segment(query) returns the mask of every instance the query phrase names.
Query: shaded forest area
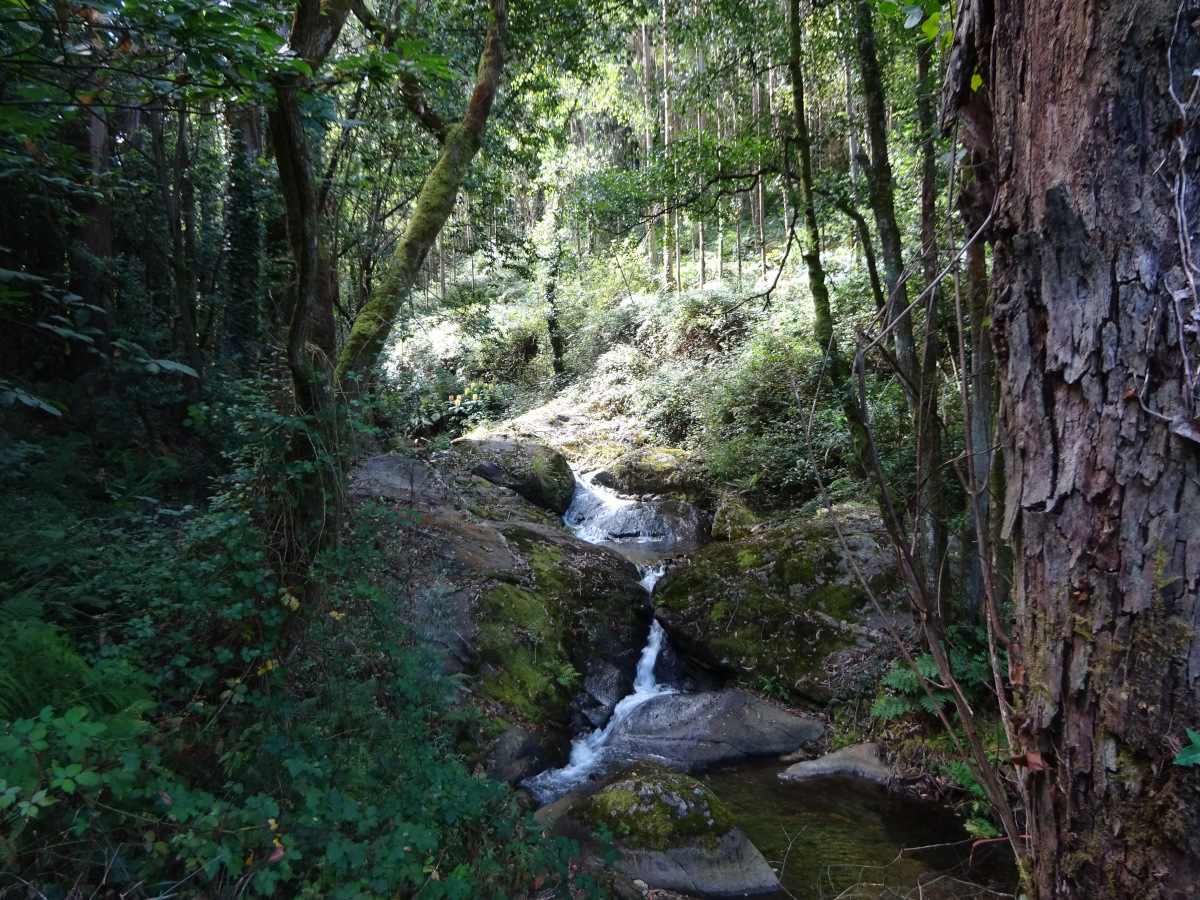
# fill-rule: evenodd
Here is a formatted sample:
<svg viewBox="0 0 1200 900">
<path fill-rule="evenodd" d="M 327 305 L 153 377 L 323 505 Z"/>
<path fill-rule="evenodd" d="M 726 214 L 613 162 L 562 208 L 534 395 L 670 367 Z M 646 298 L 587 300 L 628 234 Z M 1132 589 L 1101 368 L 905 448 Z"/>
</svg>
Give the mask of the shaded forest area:
<svg viewBox="0 0 1200 900">
<path fill-rule="evenodd" d="M 868 704 L 833 713 L 855 734 L 901 720 L 939 738 L 981 837 L 1012 844 L 1027 897 L 1189 897 L 1200 879 L 1200 410 L 1198 406 L 1200 10 L 1194 0 L 1062 5 L 1041 0 L 534 2 L 328 0 L 62 4 L 0 0 L 0 808 L 0 896 L 507 897 L 598 892 L 572 841 L 544 836 L 521 792 L 485 776 L 481 760 L 499 725 L 420 643 L 406 567 L 434 566 L 410 542 L 414 522 L 349 492 L 355 461 L 385 450 L 430 461 L 456 438 L 556 403 L 634 433 L 633 444 L 684 449 L 702 462 L 706 497 L 734 527 L 855 508 L 876 515 L 897 556 L 898 590 L 917 623 Z M 607 459 L 624 450 L 598 429 L 579 455 Z M 793 687 L 766 678 L 747 685 L 784 702 L 799 702 Z"/>
</svg>

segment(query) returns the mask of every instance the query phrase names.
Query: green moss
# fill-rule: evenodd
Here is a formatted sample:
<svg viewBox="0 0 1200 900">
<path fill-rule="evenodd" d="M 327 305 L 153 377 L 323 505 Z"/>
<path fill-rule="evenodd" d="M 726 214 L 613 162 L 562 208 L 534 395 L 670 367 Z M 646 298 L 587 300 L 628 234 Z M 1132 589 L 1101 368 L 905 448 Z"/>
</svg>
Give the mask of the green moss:
<svg viewBox="0 0 1200 900">
<path fill-rule="evenodd" d="M 686 775 L 673 773 L 656 763 L 641 762 L 617 776 L 610 785 L 581 804 L 576 810 L 577 814 L 592 826 L 607 825 L 618 837 L 621 843 L 635 849 L 661 850 L 698 841 L 710 851 L 716 848 L 716 839 L 733 828 L 733 816 L 707 786 Z"/>
<path fill-rule="evenodd" d="M 760 554 L 752 550 L 743 550 L 738 552 L 736 558 L 738 567 L 744 570 L 754 568 L 762 564 L 762 558 Z"/>
<path fill-rule="evenodd" d="M 857 621 L 857 612 L 866 598 L 861 588 L 854 584 L 831 584 L 815 590 L 809 594 L 808 601 L 814 607 L 840 621 Z"/>
<path fill-rule="evenodd" d="M 766 677 L 800 697 L 814 698 L 812 685 L 826 682 L 824 664 L 828 655 L 857 645 L 860 635 L 828 621 L 856 623 L 869 600 L 844 559 L 831 524 L 812 522 L 779 524 L 738 543 L 715 543 L 694 554 L 688 564 L 672 572 L 656 592 L 656 600 L 715 661 L 724 660 L 736 671 L 744 672 L 752 687 Z M 895 575 L 889 571 L 881 572 L 876 564 L 871 587 L 882 594 L 896 585 Z M 868 550 L 878 544 L 878 537 L 867 531 L 852 532 L 849 538 Z"/>
</svg>

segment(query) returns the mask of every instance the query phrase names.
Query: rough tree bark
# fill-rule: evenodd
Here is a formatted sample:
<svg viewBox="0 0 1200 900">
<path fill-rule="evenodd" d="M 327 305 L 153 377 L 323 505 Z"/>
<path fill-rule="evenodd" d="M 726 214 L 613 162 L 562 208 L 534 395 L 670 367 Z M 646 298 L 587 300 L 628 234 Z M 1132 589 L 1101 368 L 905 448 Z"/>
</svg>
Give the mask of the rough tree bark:
<svg viewBox="0 0 1200 900">
<path fill-rule="evenodd" d="M 490 0 L 491 17 L 472 95 L 465 115 L 461 122 L 446 129 L 438 161 L 424 183 L 391 265 L 356 318 L 341 354 L 336 373 L 339 382 L 343 384 L 348 374 L 365 374 L 375 367 L 391 328 L 409 294 L 425 259 L 454 208 L 459 186 L 481 144 L 483 132 L 502 76 L 508 21 L 508 0 Z"/>
<path fill-rule="evenodd" d="M 972 0 L 961 7 L 944 94 L 945 115 L 956 119 L 974 157 L 994 166 L 981 177 L 996 190 L 992 328 L 1000 385 L 999 434 L 1006 476 L 1003 523 L 1015 555 L 1010 676 L 1023 708 L 1018 714 L 1031 801 L 1027 827 L 1032 846 L 1029 887 L 1035 898 L 1180 898 L 1193 896 L 1200 881 L 1200 771 L 1171 763 L 1187 728 L 1200 725 L 1200 451 L 1193 387 L 1197 269 L 1190 246 L 1200 222 L 1200 196 L 1188 184 L 1196 165 L 1186 157 L 1200 149 L 1194 71 L 1200 63 L 1200 8 L 1194 0 L 1150 0 L 1120 4 L 1065 4 L 1056 0 Z"/>
<path fill-rule="evenodd" d="M 293 381 L 298 411 L 305 416 L 322 410 L 328 405 L 328 386 L 320 369 L 334 351 L 332 284 L 334 275 L 329 253 L 322 235 L 320 204 L 312 151 L 305 130 L 299 97 L 304 85 L 299 75 L 290 76 L 274 86 L 275 103 L 268 116 L 287 223 L 288 237 L 296 272 L 296 292 L 288 326 L 287 361 Z M 300 0 L 289 31 L 289 45 L 316 72 L 336 42 L 349 12 L 349 0 Z M 318 362 L 315 351 L 326 357 Z"/>
</svg>

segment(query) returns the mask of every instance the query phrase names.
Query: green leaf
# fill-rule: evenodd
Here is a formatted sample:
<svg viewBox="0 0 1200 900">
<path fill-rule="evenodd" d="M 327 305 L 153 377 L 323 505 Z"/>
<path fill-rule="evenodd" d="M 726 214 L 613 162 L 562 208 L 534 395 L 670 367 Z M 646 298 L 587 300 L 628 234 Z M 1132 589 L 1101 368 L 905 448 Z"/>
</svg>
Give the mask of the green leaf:
<svg viewBox="0 0 1200 900">
<path fill-rule="evenodd" d="M 199 378 L 198 373 L 191 367 L 170 360 L 162 359 L 156 359 L 152 361 L 157 367 L 163 371 L 180 373 L 195 378 Z"/>
<path fill-rule="evenodd" d="M 972 76 L 971 83 L 971 89 L 973 92 L 978 90 L 983 84 L 983 80 L 980 74 L 977 73 Z"/>
<path fill-rule="evenodd" d="M 1185 747 L 1175 756 L 1174 763 L 1181 766 L 1192 766 L 1200 764 L 1200 734 L 1191 729 L 1187 729 L 1187 734 L 1191 742 L 1190 746 Z"/>
</svg>

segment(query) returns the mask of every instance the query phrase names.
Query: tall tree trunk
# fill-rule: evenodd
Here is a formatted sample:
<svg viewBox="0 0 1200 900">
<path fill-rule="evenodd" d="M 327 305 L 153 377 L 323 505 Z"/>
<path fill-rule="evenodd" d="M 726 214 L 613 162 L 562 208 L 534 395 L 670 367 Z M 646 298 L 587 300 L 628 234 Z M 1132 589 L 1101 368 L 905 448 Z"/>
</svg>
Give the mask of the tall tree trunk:
<svg viewBox="0 0 1200 900">
<path fill-rule="evenodd" d="M 863 88 L 870 157 L 859 161 L 867 177 L 869 201 L 876 223 L 885 290 L 894 316 L 900 320 L 893 332 L 896 359 L 910 410 L 915 413 L 918 405 L 917 386 L 917 363 L 911 316 L 904 311 L 908 304 L 905 291 L 901 287 L 903 268 L 902 242 L 895 211 L 894 180 L 888 150 L 888 122 L 883 81 L 877 57 L 872 5 L 868 0 L 858 0 L 855 9 L 855 32 Z"/>
<path fill-rule="evenodd" d="M 930 80 L 930 71 L 934 48 L 932 42 L 921 41 L 917 46 L 918 66 L 917 103 L 921 168 L 920 204 L 921 210 L 921 260 L 924 285 L 928 293 L 925 314 L 925 342 L 917 371 L 919 403 L 917 417 L 918 447 L 918 526 L 927 586 L 932 596 L 945 597 L 948 584 L 944 562 L 947 551 L 947 532 L 943 499 L 943 462 L 941 437 L 943 428 L 940 411 L 938 362 L 940 355 L 939 292 L 936 288 L 938 265 L 936 210 L 937 180 L 934 137 L 935 121 Z M 979 595 L 965 598 L 969 610 Z"/>
<path fill-rule="evenodd" d="M 1187 233 L 1200 223 L 1200 195 L 1185 187 L 1194 176 L 1197 142 L 1194 70 L 1200 65 L 1196 4 L 1165 0 L 1102 7 L 1045 0 L 998 4 L 977 0 L 961 8 L 943 100 L 972 149 L 995 166 L 985 177 L 998 188 L 994 254 L 992 326 L 1001 396 L 998 436 L 1005 465 L 1004 533 L 1013 543 L 1015 619 L 1009 673 L 1022 704 L 1020 733 L 1031 801 L 1027 823 L 1033 850 L 1028 889 L 1033 898 L 1181 898 L 1194 896 L 1200 880 L 1200 771 L 1172 764 L 1176 751 L 1200 721 L 1200 440 L 1192 374 L 1199 361 L 1187 318 L 1197 306 L 1197 266 Z"/>
<path fill-rule="evenodd" d="M 263 293 L 260 285 L 264 235 L 257 202 L 255 161 L 259 156 L 253 146 L 254 109 L 241 105 L 232 105 L 227 112 L 228 128 L 231 134 L 228 195 L 225 206 L 225 234 L 229 246 L 228 279 L 228 305 L 225 311 L 223 343 L 234 367 L 243 375 L 253 372 L 258 366 L 263 334 Z"/>
<path fill-rule="evenodd" d="M 425 180 L 391 265 L 377 284 L 371 298 L 356 317 L 339 359 L 336 378 L 342 383 L 349 373 L 364 375 L 375 367 L 394 322 L 409 296 L 417 274 L 453 209 L 459 186 L 481 144 L 483 132 L 502 76 L 508 23 L 508 0 L 490 0 L 491 17 L 472 95 L 462 122 L 448 129 L 437 163 Z"/>
<path fill-rule="evenodd" d="M 759 236 L 761 271 L 761 275 L 765 278 L 768 269 L 765 224 L 765 178 L 760 171 L 756 184 L 757 221 Z M 756 133 L 760 146 L 762 141 L 762 89 L 757 77 L 753 86 L 752 109 L 755 119 Z M 761 152 L 758 161 L 761 170 L 762 166 Z"/>
<path fill-rule="evenodd" d="M 551 348 L 552 369 L 555 376 L 562 376 L 565 370 L 564 365 L 565 346 L 563 332 L 558 318 L 557 295 L 557 288 L 563 254 L 562 242 L 556 238 L 556 250 L 548 268 L 545 295 L 547 306 L 547 331 Z"/>
<path fill-rule="evenodd" d="M 644 137 L 644 165 L 648 167 L 653 155 L 654 145 L 651 111 L 651 96 L 656 64 L 653 59 L 653 52 L 647 24 L 643 23 L 641 29 L 643 110 L 645 122 Z M 651 270 L 657 269 L 658 263 L 656 237 L 656 219 L 652 204 L 646 227 L 647 260 Z"/>
<path fill-rule="evenodd" d="M 156 111 L 150 117 L 152 151 L 157 171 L 159 188 L 171 240 L 169 267 L 173 285 L 174 299 L 184 351 L 190 367 L 202 374 L 202 364 L 197 338 L 194 284 L 190 282 L 185 250 L 181 203 L 181 180 L 185 175 L 181 157 L 186 160 L 186 118 L 181 112 L 174 166 L 168 163 L 162 114 Z"/>
</svg>

